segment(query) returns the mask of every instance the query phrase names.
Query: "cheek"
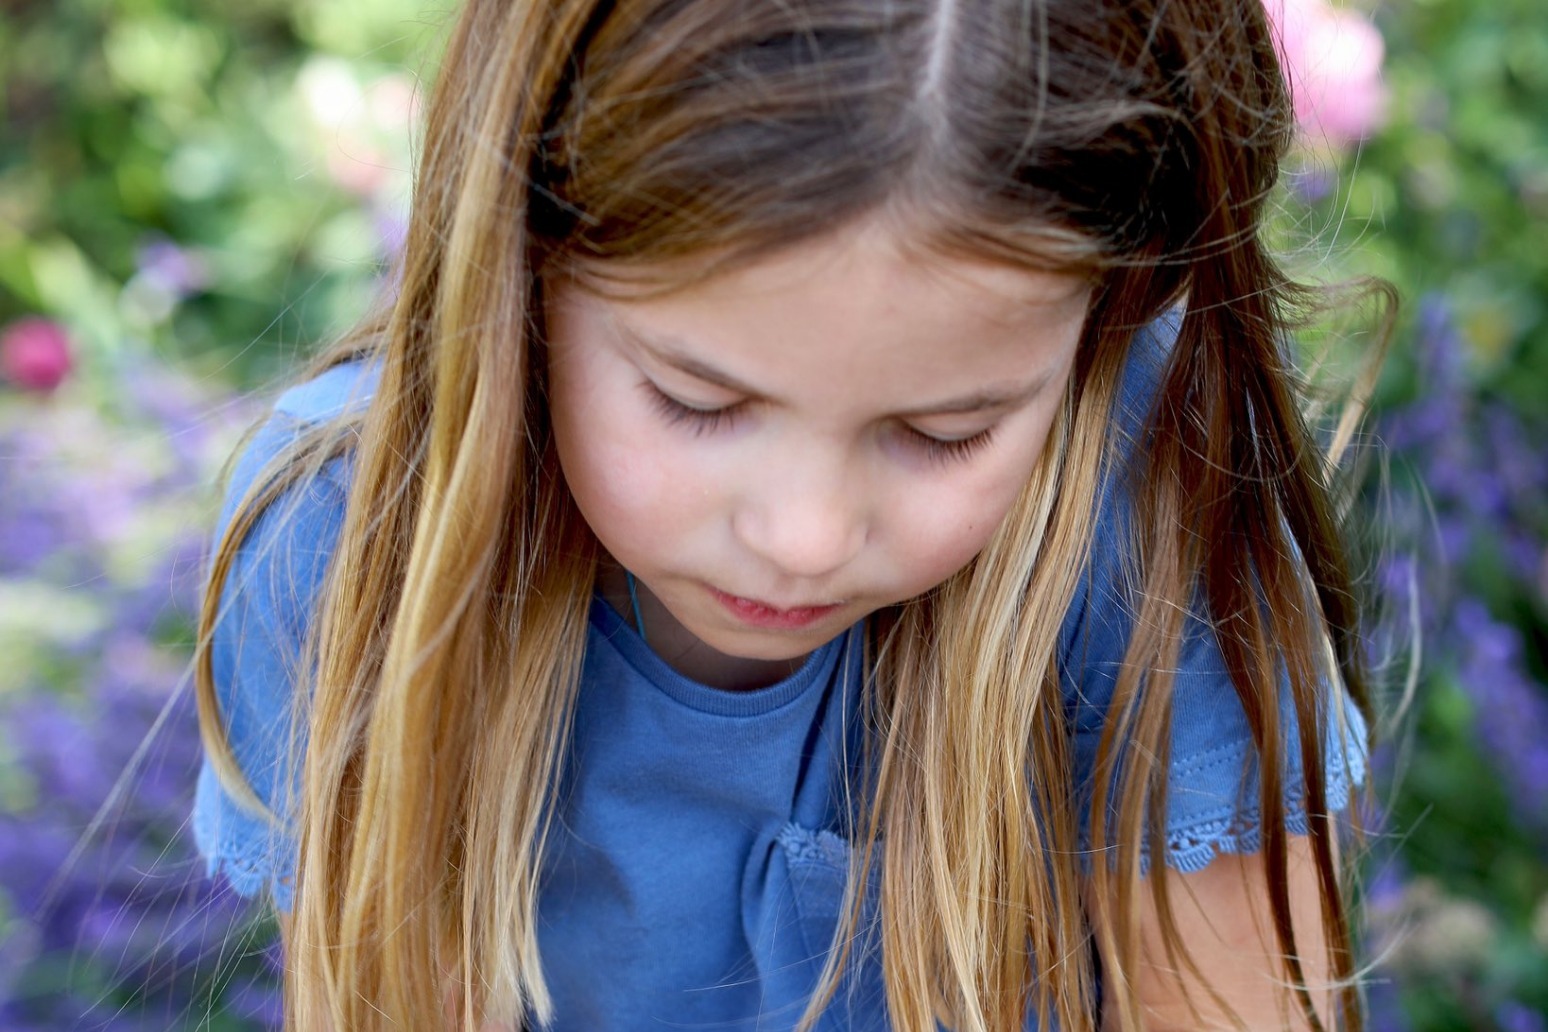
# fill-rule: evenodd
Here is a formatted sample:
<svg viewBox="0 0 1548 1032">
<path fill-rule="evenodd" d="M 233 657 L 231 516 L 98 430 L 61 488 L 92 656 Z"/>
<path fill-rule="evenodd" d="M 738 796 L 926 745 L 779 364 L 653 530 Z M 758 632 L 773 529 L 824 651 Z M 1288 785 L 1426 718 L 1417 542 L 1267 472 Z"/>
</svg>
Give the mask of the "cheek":
<svg viewBox="0 0 1548 1032">
<path fill-rule="evenodd" d="M 938 585 L 969 563 L 983 548 L 998 527 L 1019 489 L 1019 483 L 1014 485 L 999 484 L 967 489 L 954 489 L 926 498 L 915 499 L 907 506 L 895 510 L 900 518 L 897 545 L 909 595 L 918 594 Z"/>
<path fill-rule="evenodd" d="M 895 543 L 901 568 L 906 572 L 910 594 L 918 594 L 941 583 L 968 564 L 987 545 L 1020 494 L 1037 463 L 1040 449 L 1029 449 L 1007 457 L 995 467 L 963 475 L 928 492 L 911 493 L 906 499 L 898 499 L 893 510 L 897 515 Z"/>
<path fill-rule="evenodd" d="M 660 432 L 621 404 L 577 406 L 561 385 L 554 391 L 554 431 L 561 467 L 578 508 L 603 547 L 621 562 L 649 570 L 653 557 L 675 552 L 678 542 L 693 529 L 705 495 L 704 486 L 694 483 L 680 463 L 671 463 L 663 442 L 656 440 Z"/>
</svg>

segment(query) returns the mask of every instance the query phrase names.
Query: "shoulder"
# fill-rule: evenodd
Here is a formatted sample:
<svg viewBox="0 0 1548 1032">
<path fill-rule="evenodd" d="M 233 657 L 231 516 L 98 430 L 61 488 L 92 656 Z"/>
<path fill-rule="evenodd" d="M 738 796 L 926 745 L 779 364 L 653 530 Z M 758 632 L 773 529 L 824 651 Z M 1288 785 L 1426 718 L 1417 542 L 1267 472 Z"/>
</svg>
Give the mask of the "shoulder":
<svg viewBox="0 0 1548 1032">
<path fill-rule="evenodd" d="M 1147 424 L 1177 343 L 1182 320 L 1182 310 L 1174 307 L 1134 333 L 1125 362 L 1118 395 L 1114 402 L 1113 425 L 1119 435 L 1115 449 L 1120 459 L 1132 456 Z"/>
<path fill-rule="evenodd" d="M 270 413 L 238 451 L 226 482 L 216 541 L 220 541 L 238 518 L 251 515 L 238 539 L 230 543 L 235 552 L 223 587 L 222 610 L 226 615 L 217 627 L 217 647 L 229 638 L 234 617 L 242 617 L 237 626 L 271 625 L 270 631 L 295 630 L 303 621 L 303 614 L 319 586 L 343 523 L 352 459 L 348 453 L 322 461 L 303 454 L 299 447 L 309 433 L 363 411 L 376 387 L 377 367 L 359 361 L 340 364 L 281 393 Z"/>
<path fill-rule="evenodd" d="M 379 364 L 363 359 L 356 359 L 336 365 L 307 380 L 293 386 L 281 394 L 273 406 L 276 418 L 284 418 L 307 424 L 318 424 L 362 411 L 374 395 L 380 372 Z"/>
<path fill-rule="evenodd" d="M 1181 320 L 1181 310 L 1172 309 L 1134 333 L 1109 421 L 1112 436 L 1093 505 L 1090 548 L 1085 574 L 1078 581 L 1061 632 L 1061 661 L 1068 675 L 1078 680 L 1075 670 L 1088 665 L 1117 663 L 1130 630 L 1124 616 L 1130 579 L 1129 561 L 1132 556 L 1132 535 L 1134 464 L 1142 458 L 1144 441 L 1153 408 L 1174 349 Z"/>
<path fill-rule="evenodd" d="M 220 522 L 223 531 L 249 494 L 277 474 L 288 460 L 301 458 L 295 454 L 300 441 L 309 432 L 363 411 L 373 396 L 379 372 L 375 363 L 353 361 L 339 364 L 282 392 L 274 403 L 268 415 L 238 451 L 227 482 Z M 296 481 L 270 509 L 291 509 L 293 518 L 303 514 L 299 511 L 340 500 L 348 484 L 350 461 L 348 455 L 322 463 L 309 473 L 298 468 Z"/>
<path fill-rule="evenodd" d="M 238 454 L 232 477 L 232 487 L 248 488 L 262 469 L 284 455 L 306 432 L 362 413 L 373 397 L 379 377 L 378 365 L 364 360 L 353 360 L 336 365 L 287 389 L 278 396 L 265 419 Z M 347 463 L 333 463 L 322 466 L 322 472 L 331 478 L 347 472 Z M 236 492 L 228 489 L 228 503 Z"/>
</svg>

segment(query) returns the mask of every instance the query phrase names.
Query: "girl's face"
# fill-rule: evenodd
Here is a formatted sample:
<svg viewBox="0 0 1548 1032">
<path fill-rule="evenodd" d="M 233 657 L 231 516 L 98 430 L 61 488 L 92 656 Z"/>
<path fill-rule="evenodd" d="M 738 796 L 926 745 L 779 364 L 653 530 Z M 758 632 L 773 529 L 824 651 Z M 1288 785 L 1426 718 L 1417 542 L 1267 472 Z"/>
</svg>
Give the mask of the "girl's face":
<svg viewBox="0 0 1548 1032">
<path fill-rule="evenodd" d="M 651 644 L 683 672 L 710 683 L 765 683 L 872 611 L 924 593 L 963 567 L 986 543 L 1035 467 L 1064 394 L 1089 300 L 1087 280 L 936 256 L 904 245 L 895 232 L 873 224 L 860 231 L 802 246 L 665 296 L 605 298 L 564 283 L 553 289 L 549 315 L 552 419 L 562 468 L 581 512 L 612 560 L 638 577 Z M 602 592 L 627 613 L 622 572 L 604 565 Z"/>
</svg>

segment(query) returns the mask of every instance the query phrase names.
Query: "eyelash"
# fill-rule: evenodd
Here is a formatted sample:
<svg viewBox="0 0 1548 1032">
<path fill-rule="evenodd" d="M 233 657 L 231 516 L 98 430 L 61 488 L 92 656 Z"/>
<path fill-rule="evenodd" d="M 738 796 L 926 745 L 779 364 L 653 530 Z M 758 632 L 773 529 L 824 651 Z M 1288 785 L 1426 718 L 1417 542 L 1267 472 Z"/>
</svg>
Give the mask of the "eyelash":
<svg viewBox="0 0 1548 1032">
<path fill-rule="evenodd" d="M 685 425 L 696 435 L 712 432 L 728 427 L 742 411 L 746 403 L 741 402 L 715 409 L 700 409 L 682 403 L 663 392 L 652 384 L 647 384 L 652 399 L 658 411 L 669 425 Z"/>
<path fill-rule="evenodd" d="M 716 409 L 701 409 L 682 403 L 651 384 L 646 384 L 653 402 L 658 412 L 669 425 L 686 426 L 697 436 L 728 428 L 744 412 L 747 402 L 739 402 Z M 965 438 L 954 440 L 940 440 L 904 424 L 904 432 L 911 444 L 919 448 L 931 462 L 945 464 L 966 459 L 988 445 L 993 436 L 994 426 Z"/>
<path fill-rule="evenodd" d="M 930 460 L 943 464 L 965 460 L 989 444 L 993 434 L 994 427 L 987 428 L 969 437 L 955 440 L 940 440 L 908 427 L 907 433 L 911 440 L 918 444 Z"/>
</svg>

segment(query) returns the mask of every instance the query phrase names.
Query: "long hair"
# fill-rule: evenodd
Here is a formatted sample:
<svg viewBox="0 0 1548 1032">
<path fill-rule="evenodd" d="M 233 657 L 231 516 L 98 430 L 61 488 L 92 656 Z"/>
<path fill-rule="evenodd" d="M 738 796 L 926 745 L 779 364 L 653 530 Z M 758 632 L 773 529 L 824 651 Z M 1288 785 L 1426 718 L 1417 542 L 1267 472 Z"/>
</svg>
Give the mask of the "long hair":
<svg viewBox="0 0 1548 1032">
<path fill-rule="evenodd" d="M 1168 737 L 1176 650 L 1189 612 L 1207 614 L 1253 734 L 1272 919 L 1287 982 L 1310 1012 L 1301 959 L 1318 956 L 1339 983 L 1340 1025 L 1357 1028 L 1349 935 L 1322 772 L 1330 685 L 1342 684 L 1365 707 L 1353 599 L 1329 499 L 1328 470 L 1301 416 L 1285 353 L 1286 315 L 1302 297 L 1260 244 L 1260 219 L 1291 134 L 1290 106 L 1262 10 L 1241 0 L 468 0 L 450 38 L 432 99 L 396 302 L 323 360 L 369 354 L 382 375 L 364 420 L 311 434 L 247 500 L 220 543 L 201 630 L 207 645 L 232 557 L 263 508 L 327 456 L 350 453 L 348 511 L 315 625 L 300 798 L 298 890 L 286 987 L 289 1028 L 358 1030 L 542 1023 L 552 1016 L 535 929 L 541 861 L 576 693 L 597 551 L 557 468 L 545 397 L 544 286 L 555 277 L 691 268 L 704 255 L 722 269 L 890 212 L 939 252 L 1087 275 L 1095 287 L 1071 385 L 1049 444 L 1020 498 L 981 555 L 932 593 L 875 615 L 867 689 L 872 757 L 845 919 L 804 1020 L 814 1021 L 833 994 L 857 928 L 870 857 L 880 853 L 881 948 L 890 1021 L 904 1031 L 1021 1029 L 1029 1009 L 1071 1031 L 1094 1027 L 1093 935 L 1111 967 L 1110 1019 L 1136 1029 L 1139 1005 L 1124 990 L 1140 959 L 1132 914 L 1147 890 L 1164 921 L 1168 949 L 1186 964 L 1162 878 L 1141 878 L 1145 855 L 1161 862 Z M 1133 633 L 1100 748 L 1087 840 L 1070 805 L 1071 758 L 1057 672 L 1059 624 L 1086 565 L 1098 492 L 1115 465 L 1111 419 L 1127 354 L 1138 329 L 1178 306 L 1183 312 L 1145 428 L 1134 440 Z M 1323 899 L 1325 943 L 1295 942 L 1287 883 L 1286 789 L 1303 796 Z M 242 786 L 219 720 L 206 647 L 197 682 L 208 750 L 227 780 Z M 1286 683 L 1297 724 L 1291 737 L 1278 700 Z M 1117 905 L 1085 911 L 1083 885 Z M 1305 784 L 1286 786 L 1294 752 Z"/>
</svg>

